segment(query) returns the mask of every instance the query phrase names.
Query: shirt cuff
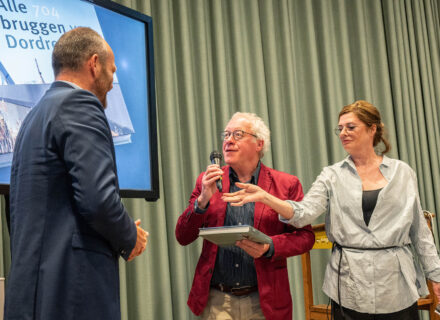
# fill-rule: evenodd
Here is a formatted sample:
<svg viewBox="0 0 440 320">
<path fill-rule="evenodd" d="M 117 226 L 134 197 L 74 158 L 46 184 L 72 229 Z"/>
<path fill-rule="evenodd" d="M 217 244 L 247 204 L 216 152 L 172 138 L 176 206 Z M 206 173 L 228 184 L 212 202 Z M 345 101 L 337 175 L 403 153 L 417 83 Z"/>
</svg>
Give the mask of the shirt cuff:
<svg viewBox="0 0 440 320">
<path fill-rule="evenodd" d="M 263 254 L 263 256 L 267 258 L 271 258 L 273 256 L 274 252 L 274 246 L 272 241 L 270 244 L 269 250 L 265 252 L 267 253 Z"/>
<path fill-rule="evenodd" d="M 438 269 L 434 270 L 435 271 L 429 273 L 426 277 L 430 280 L 434 281 L 435 282 L 440 282 L 440 269 Z"/>
<path fill-rule="evenodd" d="M 294 212 L 293 216 L 289 219 L 287 219 L 279 215 L 279 221 L 288 224 L 292 225 L 299 228 L 304 226 L 306 224 L 302 225 L 301 222 L 301 217 L 303 214 L 303 208 L 297 204 L 297 202 L 289 200 L 285 201 L 290 204 L 293 208 Z"/>
<path fill-rule="evenodd" d="M 206 204 L 206 208 L 203 209 L 198 207 L 198 199 L 196 199 L 194 203 L 194 211 L 198 214 L 204 214 L 207 210 L 209 207 L 210 203 L 208 200 L 207 206 Z"/>
</svg>

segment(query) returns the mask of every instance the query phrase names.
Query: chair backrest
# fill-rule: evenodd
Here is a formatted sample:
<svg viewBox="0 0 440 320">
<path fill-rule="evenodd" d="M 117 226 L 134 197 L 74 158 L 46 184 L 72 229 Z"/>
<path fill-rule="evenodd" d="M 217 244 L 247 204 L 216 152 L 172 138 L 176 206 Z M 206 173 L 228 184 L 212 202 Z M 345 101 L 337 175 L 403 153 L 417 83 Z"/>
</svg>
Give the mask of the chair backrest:
<svg viewBox="0 0 440 320">
<path fill-rule="evenodd" d="M 435 309 L 439 302 L 437 299 L 436 295 L 434 294 L 433 289 L 432 282 L 429 280 L 427 280 L 428 290 L 429 288 L 429 293 L 430 294 L 425 297 L 418 299 L 418 309 L 421 310 L 428 310 L 430 315 L 430 319 L 433 320 L 440 320 L 440 316 L 439 315 L 435 313 Z M 436 215 L 428 211 L 424 210 L 423 212 L 429 228 L 432 233 L 433 229 L 433 219 Z M 434 242 L 435 238 L 433 233 Z"/>
<path fill-rule="evenodd" d="M 431 231 L 432 233 L 433 231 L 433 220 L 435 216 L 435 214 L 430 212 L 426 210 L 423 211 L 423 212 L 429 228 Z"/>
</svg>

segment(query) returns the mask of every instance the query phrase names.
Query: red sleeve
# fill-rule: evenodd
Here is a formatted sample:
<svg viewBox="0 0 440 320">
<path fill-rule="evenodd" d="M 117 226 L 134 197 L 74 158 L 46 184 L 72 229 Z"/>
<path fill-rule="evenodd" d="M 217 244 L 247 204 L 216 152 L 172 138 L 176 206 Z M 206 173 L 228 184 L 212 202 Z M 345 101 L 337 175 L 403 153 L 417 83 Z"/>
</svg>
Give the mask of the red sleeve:
<svg viewBox="0 0 440 320">
<path fill-rule="evenodd" d="M 198 238 L 199 228 L 203 227 L 206 217 L 206 212 L 203 214 L 199 214 L 195 212 L 194 207 L 194 203 L 201 193 L 202 184 L 202 180 L 204 173 L 202 172 L 197 179 L 195 187 L 193 191 L 189 200 L 189 205 L 185 210 L 180 216 L 176 224 L 175 233 L 177 241 L 182 245 L 187 245 L 191 243 Z"/>
</svg>

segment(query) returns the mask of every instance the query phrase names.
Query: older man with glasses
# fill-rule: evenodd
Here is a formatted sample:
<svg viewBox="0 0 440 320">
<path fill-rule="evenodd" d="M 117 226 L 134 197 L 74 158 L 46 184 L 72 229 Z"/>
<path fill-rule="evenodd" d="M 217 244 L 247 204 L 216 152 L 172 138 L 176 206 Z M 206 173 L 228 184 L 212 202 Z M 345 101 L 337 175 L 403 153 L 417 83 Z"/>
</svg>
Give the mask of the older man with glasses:
<svg viewBox="0 0 440 320">
<path fill-rule="evenodd" d="M 225 203 L 222 199 L 222 193 L 217 189 L 216 181 L 221 178 L 223 182 L 223 192 L 234 192 L 240 190 L 234 183 L 239 182 L 253 183 L 279 198 L 300 201 L 303 197 L 302 187 L 297 177 L 267 167 L 260 161 L 270 144 L 270 131 L 260 117 L 250 113 L 234 113 L 221 136 L 223 140 L 223 154 L 226 165 L 222 168 L 215 164 L 209 165 L 205 171 L 199 175 L 187 208 L 179 218 L 176 228 L 176 237 L 180 244 L 188 245 L 198 238 L 199 228 L 204 227 L 243 225 L 251 225 L 270 236 L 272 241 L 270 244 L 262 244 L 246 240 L 239 241 L 233 247 L 220 247 L 205 240 L 200 258 L 197 266 L 191 291 L 189 295 L 188 304 L 192 311 L 203 319 L 292 319 L 292 301 L 290 293 L 286 259 L 291 256 L 299 255 L 311 249 L 314 242 L 314 235 L 310 226 L 296 228 L 280 222 L 277 213 L 264 205 L 250 202 L 242 206 L 235 206 Z"/>
</svg>

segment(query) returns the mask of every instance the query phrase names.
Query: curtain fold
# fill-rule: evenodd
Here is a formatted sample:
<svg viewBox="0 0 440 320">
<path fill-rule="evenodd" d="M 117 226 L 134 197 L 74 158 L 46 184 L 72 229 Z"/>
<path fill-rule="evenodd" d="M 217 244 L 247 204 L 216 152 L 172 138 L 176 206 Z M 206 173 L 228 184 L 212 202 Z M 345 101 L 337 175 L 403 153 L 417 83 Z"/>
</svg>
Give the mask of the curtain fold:
<svg viewBox="0 0 440 320">
<path fill-rule="evenodd" d="M 440 42 L 438 41 L 439 27 L 438 15 L 430 14 L 438 11 L 438 2 L 428 1 L 404 1 L 400 2 L 383 1 L 384 19 L 387 26 L 387 49 L 390 68 L 390 81 L 392 85 L 393 112 L 396 130 L 391 133 L 396 135 L 398 146 L 398 157 L 411 165 L 417 171 L 422 206 L 434 212 L 440 213 L 440 120 L 440 65 Z M 438 215 L 436 221 L 440 221 Z"/>
<path fill-rule="evenodd" d="M 389 156 L 406 161 L 417 173 L 422 207 L 438 214 L 435 221 L 440 222 L 440 7 L 437 0 L 358 0 L 118 0 L 117 2 L 153 17 L 158 131 L 159 140 L 160 200 L 151 204 L 141 199 L 124 199 L 124 204 L 134 219 L 140 218 L 143 226 L 150 234 L 146 252 L 131 262 L 120 261 L 122 318 L 132 320 L 159 319 L 195 319 L 186 303 L 202 244 L 201 239 L 183 248 L 175 241 L 174 230 L 178 217 L 185 208 L 198 175 L 209 163 L 209 155 L 212 150 L 221 150 L 220 132 L 235 111 L 254 112 L 263 118 L 271 130 L 273 145 L 262 161 L 267 165 L 298 176 L 306 193 L 323 167 L 343 159 L 345 153 L 332 129 L 337 125 L 339 109 L 359 99 L 369 100 L 380 109 L 393 148 Z M 290 282 L 294 306 L 294 319 L 304 319 L 301 266 L 299 256 L 288 259 Z M 329 251 L 312 251 L 314 296 L 316 303 L 328 303 L 320 288 Z M 10 265 L 9 241 L 4 220 L 4 200 L 2 206 L 0 257 L 0 276 L 8 274 Z M 315 223 L 324 221 L 322 216 Z"/>
</svg>

